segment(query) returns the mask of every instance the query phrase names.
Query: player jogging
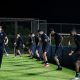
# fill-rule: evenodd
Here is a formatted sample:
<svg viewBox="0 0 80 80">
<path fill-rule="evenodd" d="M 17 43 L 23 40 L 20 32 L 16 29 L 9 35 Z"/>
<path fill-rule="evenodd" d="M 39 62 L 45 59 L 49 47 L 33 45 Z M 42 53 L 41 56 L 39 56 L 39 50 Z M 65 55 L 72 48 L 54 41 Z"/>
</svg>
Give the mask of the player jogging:
<svg viewBox="0 0 80 80">
<path fill-rule="evenodd" d="M 43 56 L 44 66 L 47 67 L 49 66 L 48 61 L 47 54 L 49 50 L 49 38 L 44 32 L 40 30 L 39 32 L 41 39 L 42 46 Z"/>
<path fill-rule="evenodd" d="M 2 58 L 3 58 L 4 44 L 6 45 L 8 44 L 8 39 L 5 33 L 3 32 L 3 30 L 2 30 L 2 26 L 0 26 L 0 68 L 2 63 Z M 6 41 L 5 40 L 6 40 Z M 4 41 L 5 41 L 5 42 Z"/>
<path fill-rule="evenodd" d="M 60 50 L 60 47 L 62 47 L 62 36 L 57 33 L 53 30 L 51 32 L 51 36 L 54 37 L 55 42 L 55 46 L 54 59 L 57 64 L 58 68 L 55 70 L 62 70 L 62 67 L 60 63 L 60 58 L 61 58 L 59 50 Z"/>
<path fill-rule="evenodd" d="M 24 46 L 25 48 L 23 41 L 23 40 L 20 34 L 17 34 L 16 40 L 14 44 L 15 51 L 14 52 L 15 56 L 20 55 L 21 57 L 21 52 L 20 49 L 22 45 L 24 49 Z"/>
<path fill-rule="evenodd" d="M 78 33 L 74 30 L 71 32 L 71 36 L 75 39 L 74 40 L 76 47 L 77 48 L 73 51 L 72 49 L 71 52 L 69 54 L 70 57 L 73 53 L 75 57 L 74 59 L 73 57 L 73 59 L 75 63 L 76 74 L 75 78 L 76 76 L 75 80 L 76 79 L 78 78 L 80 74 L 79 75 L 80 71 L 79 73 L 80 69 L 80 36 L 76 34 Z M 80 80 L 80 78 L 78 79 Z"/>
</svg>

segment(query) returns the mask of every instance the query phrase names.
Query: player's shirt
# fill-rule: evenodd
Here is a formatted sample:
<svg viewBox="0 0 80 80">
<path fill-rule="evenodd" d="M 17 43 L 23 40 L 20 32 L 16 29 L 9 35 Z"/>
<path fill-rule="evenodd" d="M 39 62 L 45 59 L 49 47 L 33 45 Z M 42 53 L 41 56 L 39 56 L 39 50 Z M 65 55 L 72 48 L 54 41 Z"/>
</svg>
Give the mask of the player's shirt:
<svg viewBox="0 0 80 80">
<path fill-rule="evenodd" d="M 21 37 L 19 37 L 18 39 L 17 37 L 16 44 L 17 46 L 21 46 L 19 45 L 23 44 L 23 41 Z"/>
<path fill-rule="evenodd" d="M 57 46 L 59 46 L 59 44 L 60 44 L 62 40 L 62 36 L 57 33 L 53 34 L 55 35 L 51 35 L 54 37 L 56 47 Z"/>
<path fill-rule="evenodd" d="M 6 35 L 4 32 L 0 32 L 0 45 L 1 47 L 4 43 L 4 42 Z"/>
<path fill-rule="evenodd" d="M 80 36 L 79 35 L 75 35 L 74 38 L 74 39 L 76 46 L 76 50 L 74 51 L 80 51 Z"/>
<path fill-rule="evenodd" d="M 32 43 L 32 39 L 29 35 L 28 40 L 28 44 L 30 47 Z"/>
<path fill-rule="evenodd" d="M 32 39 L 32 44 L 35 44 L 35 36 L 30 38 Z"/>
<path fill-rule="evenodd" d="M 35 44 L 38 45 L 39 43 L 39 36 L 36 35 L 35 38 Z"/>
<path fill-rule="evenodd" d="M 41 37 L 42 46 L 43 45 L 48 45 L 49 43 L 49 38 L 46 34 L 42 34 Z"/>
</svg>

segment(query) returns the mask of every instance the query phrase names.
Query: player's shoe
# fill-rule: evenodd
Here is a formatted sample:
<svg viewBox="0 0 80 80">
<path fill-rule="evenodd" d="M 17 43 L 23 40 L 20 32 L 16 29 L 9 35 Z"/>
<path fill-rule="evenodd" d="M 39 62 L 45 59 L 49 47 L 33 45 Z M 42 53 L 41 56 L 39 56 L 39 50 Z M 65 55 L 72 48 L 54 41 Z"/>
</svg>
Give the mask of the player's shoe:
<svg viewBox="0 0 80 80">
<path fill-rule="evenodd" d="M 59 68 L 55 69 L 61 71 L 62 69 L 62 67 L 57 67 Z"/>
<path fill-rule="evenodd" d="M 6 56 L 9 56 L 9 54 L 6 54 Z"/>
<path fill-rule="evenodd" d="M 44 63 L 44 67 L 47 67 L 45 68 L 49 67 L 49 65 L 47 62 L 45 65 Z"/>
<path fill-rule="evenodd" d="M 80 78 L 78 77 L 73 78 L 75 79 L 71 79 L 74 80 L 80 80 Z"/>
</svg>

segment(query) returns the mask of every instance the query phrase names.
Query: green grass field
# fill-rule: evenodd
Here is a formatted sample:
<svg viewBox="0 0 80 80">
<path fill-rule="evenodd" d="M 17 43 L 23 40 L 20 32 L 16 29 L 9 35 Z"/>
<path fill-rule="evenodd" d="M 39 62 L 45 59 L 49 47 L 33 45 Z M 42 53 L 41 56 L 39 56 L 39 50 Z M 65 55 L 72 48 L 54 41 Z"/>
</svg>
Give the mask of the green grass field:
<svg viewBox="0 0 80 80">
<path fill-rule="evenodd" d="M 0 80 L 70 80 L 74 77 L 75 73 L 74 71 L 64 68 L 63 67 L 63 71 L 56 71 L 56 66 L 52 64 L 49 64 L 51 65 L 47 68 L 43 67 L 44 66 L 40 63 L 42 62 L 36 61 L 36 59 L 31 59 L 25 55 L 22 55 L 22 57 L 17 56 L 17 57 L 12 56 L 14 55 L 9 55 L 9 57 L 4 56 L 3 61 L 2 68 L 0 70 Z"/>
</svg>

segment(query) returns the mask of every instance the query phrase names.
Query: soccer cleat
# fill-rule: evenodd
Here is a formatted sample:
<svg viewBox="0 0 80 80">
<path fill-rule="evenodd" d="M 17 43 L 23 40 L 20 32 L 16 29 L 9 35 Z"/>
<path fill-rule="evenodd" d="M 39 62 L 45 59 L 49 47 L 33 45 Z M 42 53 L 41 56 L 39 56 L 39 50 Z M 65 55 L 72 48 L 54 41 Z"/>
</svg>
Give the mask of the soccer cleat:
<svg viewBox="0 0 80 80">
<path fill-rule="evenodd" d="M 45 68 L 49 67 L 49 65 L 47 62 L 45 65 L 44 63 L 44 67 L 47 67 Z"/>
<path fill-rule="evenodd" d="M 9 56 L 9 54 L 6 54 L 6 56 Z"/>
<path fill-rule="evenodd" d="M 63 67 L 59 67 L 55 70 L 60 70 L 61 72 L 62 68 Z"/>
<path fill-rule="evenodd" d="M 78 77 L 73 78 L 75 79 L 71 79 L 74 80 L 80 80 L 80 78 Z"/>
</svg>

